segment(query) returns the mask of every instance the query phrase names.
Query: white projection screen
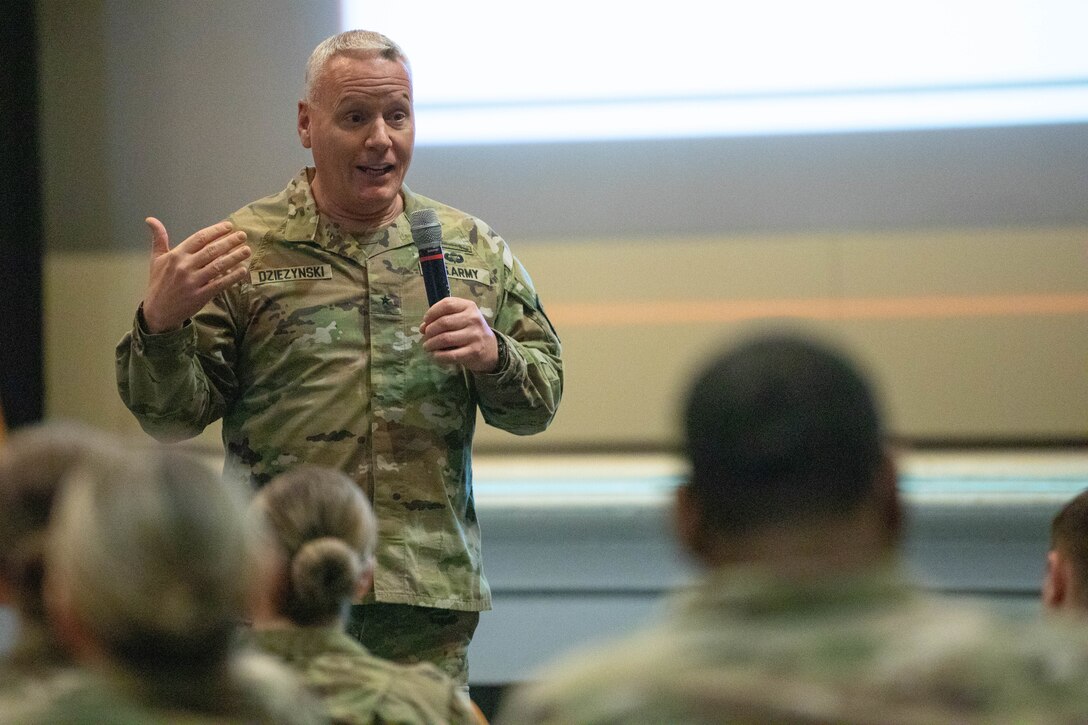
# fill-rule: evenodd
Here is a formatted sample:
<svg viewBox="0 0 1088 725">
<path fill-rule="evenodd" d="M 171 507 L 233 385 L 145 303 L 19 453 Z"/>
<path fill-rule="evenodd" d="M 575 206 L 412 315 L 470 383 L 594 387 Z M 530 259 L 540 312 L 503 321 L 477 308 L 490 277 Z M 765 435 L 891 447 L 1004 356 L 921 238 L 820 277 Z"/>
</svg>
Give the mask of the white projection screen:
<svg viewBox="0 0 1088 725">
<path fill-rule="evenodd" d="M 341 26 L 380 29 L 404 47 L 414 67 L 419 145 L 441 145 L 668 138 L 994 126 L 1088 120 L 1088 60 L 1083 33 L 1088 24 L 1088 3 L 1078 0 L 920 0 L 908 3 L 878 3 L 856 0 L 707 3 L 703 0 L 676 0 L 650 13 L 630 5 L 588 0 L 557 0 L 537 7 L 497 0 L 416 2 L 410 6 L 344 0 Z"/>
</svg>

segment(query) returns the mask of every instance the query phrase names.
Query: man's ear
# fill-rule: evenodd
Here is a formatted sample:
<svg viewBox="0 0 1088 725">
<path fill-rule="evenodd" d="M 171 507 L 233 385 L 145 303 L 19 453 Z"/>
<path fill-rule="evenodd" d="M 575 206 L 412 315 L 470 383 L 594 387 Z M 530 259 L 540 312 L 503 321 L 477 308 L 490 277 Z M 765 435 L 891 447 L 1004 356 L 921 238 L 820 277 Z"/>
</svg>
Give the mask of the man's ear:
<svg viewBox="0 0 1088 725">
<path fill-rule="evenodd" d="M 4 575 L 0 573 L 0 606 L 12 606 L 15 604 L 14 589 L 8 582 Z"/>
<path fill-rule="evenodd" d="M 1041 592 L 1042 600 L 1045 607 L 1052 610 L 1056 610 L 1067 606 L 1069 598 L 1069 591 L 1071 572 L 1068 563 L 1059 551 L 1053 549 L 1048 552 L 1046 559 L 1047 565 Z"/>
<path fill-rule="evenodd" d="M 675 494 L 673 517 L 673 524 L 678 539 L 683 548 L 699 560 L 703 560 L 706 555 L 706 536 L 702 513 L 695 496 L 691 489 L 690 484 L 684 483 L 677 487 Z"/>
<path fill-rule="evenodd" d="M 882 455 L 875 474 L 874 484 L 881 523 L 888 536 L 886 543 L 889 547 L 896 547 L 901 540 L 904 524 L 904 518 L 902 501 L 898 489 L 898 471 L 893 456 L 886 450 Z"/>
<path fill-rule="evenodd" d="M 100 656 L 99 648 L 87 626 L 77 612 L 69 586 L 47 573 L 43 582 L 43 599 L 48 625 L 55 639 L 72 658 L 80 662 L 91 662 Z"/>
<path fill-rule="evenodd" d="M 298 104 L 297 131 L 303 147 L 308 149 L 311 148 L 311 134 L 310 127 L 312 119 L 309 103 L 305 100 L 299 100 Z"/>
<path fill-rule="evenodd" d="M 369 592 L 373 583 L 373 576 L 374 560 L 372 556 L 366 560 L 364 568 L 357 581 L 353 599 L 353 603 L 357 604 L 362 602 L 364 598 Z"/>
</svg>

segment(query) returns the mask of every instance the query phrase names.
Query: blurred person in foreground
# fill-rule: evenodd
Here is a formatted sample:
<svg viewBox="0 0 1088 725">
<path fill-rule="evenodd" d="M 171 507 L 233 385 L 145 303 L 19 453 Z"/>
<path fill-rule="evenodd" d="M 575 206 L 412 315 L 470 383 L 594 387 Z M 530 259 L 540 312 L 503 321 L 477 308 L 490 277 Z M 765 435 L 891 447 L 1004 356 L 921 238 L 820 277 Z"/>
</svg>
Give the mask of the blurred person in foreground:
<svg viewBox="0 0 1088 725">
<path fill-rule="evenodd" d="M 609 647 L 559 662 L 506 701 L 496 721 L 506 723 L 666 723 L 765 722 L 905 723 L 1084 722 L 1088 719 L 1088 639 L 1074 630 L 1004 622 L 982 608 L 924 595 L 909 585 L 895 562 L 902 517 L 895 470 L 885 450 L 881 420 L 868 384 L 848 360 L 827 346 L 785 333 L 754 338 L 712 360 L 688 392 L 684 420 L 691 479 L 676 492 L 676 527 L 681 544 L 706 570 L 700 581 L 677 598 L 659 623 Z"/>
<path fill-rule="evenodd" d="M 491 593 L 482 568 L 480 533 L 472 485 L 471 450 L 478 411 L 489 425 L 523 436 L 544 430 L 555 415 L 563 388 L 562 348 L 529 276 L 504 239 L 480 219 L 411 191 L 404 183 L 414 150 L 415 124 L 411 71 L 403 50 L 380 33 L 356 30 L 332 36 L 315 48 L 307 64 L 305 94 L 296 111 L 299 142 L 312 153 L 314 166 L 301 170 L 282 191 L 238 210 L 226 221 L 201 230 L 171 248 L 163 224 L 149 217 L 153 240 L 150 280 L 133 325 L 116 349 L 119 394 L 147 432 L 163 441 L 191 437 L 221 417 L 226 474 L 258 487 L 301 462 L 330 466 L 352 476 L 371 502 L 380 527 L 371 593 L 352 613 L 349 631 L 376 655 L 402 662 L 432 661 L 464 685 L 468 682 L 467 650 L 482 611 L 491 609 Z M 451 295 L 429 305 L 410 215 L 430 209 L 440 224 Z"/>
<path fill-rule="evenodd" d="M 22 428 L 12 433 L 0 447 L 0 603 L 8 605 L 18 618 L 15 644 L 0 665 L 0 698 L 22 698 L 46 693 L 49 689 L 67 686 L 73 679 L 73 667 L 69 657 L 48 626 L 42 592 L 45 549 L 50 515 L 64 479 L 73 467 L 107 459 L 111 453 L 107 440 L 91 429 L 72 423 L 53 423 Z"/>
<path fill-rule="evenodd" d="M 257 540 L 246 519 L 244 493 L 229 486 L 200 461 L 168 449 L 131 452 L 113 451 L 73 466 L 65 476 L 50 519 L 44 564 L 43 596 L 48 616 L 58 639 L 86 674 L 79 684 L 43 701 L 26 700 L 5 706 L 0 721 L 10 723 L 323 723 L 319 707 L 285 666 L 267 655 L 248 652 L 238 646 L 238 633 L 247 602 L 255 592 Z"/>
<path fill-rule="evenodd" d="M 430 663 L 403 666 L 375 657 L 344 631 L 351 603 L 365 595 L 371 582 L 377 525 L 369 505 L 356 484 L 346 474 L 324 467 L 304 465 L 276 477 L 259 491 L 250 508 L 257 525 L 265 528 L 265 584 L 251 611 L 251 642 L 286 662 L 320 698 L 332 722 L 359 725 L 375 723 L 427 724 L 436 723 L 468 724 L 478 722 L 469 699 L 460 686 Z"/>
<path fill-rule="evenodd" d="M 1088 490 L 1084 490 L 1066 503 L 1052 519 L 1049 548 L 1046 558 L 1046 568 L 1041 593 L 1044 606 L 1050 611 L 1063 612 L 1084 616 L 1088 614 Z"/>
</svg>

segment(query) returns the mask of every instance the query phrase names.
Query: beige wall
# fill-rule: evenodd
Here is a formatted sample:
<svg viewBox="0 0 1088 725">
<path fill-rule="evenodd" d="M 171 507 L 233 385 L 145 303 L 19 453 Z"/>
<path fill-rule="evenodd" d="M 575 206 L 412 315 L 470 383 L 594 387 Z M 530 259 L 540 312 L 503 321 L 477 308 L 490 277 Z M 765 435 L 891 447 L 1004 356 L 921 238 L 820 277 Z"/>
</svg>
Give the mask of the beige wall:
<svg viewBox="0 0 1088 725">
<path fill-rule="evenodd" d="M 764 324 L 789 324 L 829 337 L 852 350 L 879 379 L 897 434 L 928 438 L 1082 437 L 1088 401 L 1088 325 L 1088 228 L 1069 229 L 933 231 L 924 234 L 834 235 L 757 238 L 552 242 L 537 240 L 521 245 L 520 256 L 531 271 L 564 342 L 568 386 L 560 414 L 549 432 L 526 440 L 483 427 L 480 448 L 667 445 L 673 443 L 677 400 L 694 365 L 725 340 Z M 51 253 L 46 276 L 48 414 L 83 419 L 120 431 L 139 430 L 116 396 L 112 366 L 113 346 L 130 324 L 143 289 L 147 263 L 143 253 Z M 209 445 L 217 445 L 215 431 L 202 438 Z"/>
</svg>

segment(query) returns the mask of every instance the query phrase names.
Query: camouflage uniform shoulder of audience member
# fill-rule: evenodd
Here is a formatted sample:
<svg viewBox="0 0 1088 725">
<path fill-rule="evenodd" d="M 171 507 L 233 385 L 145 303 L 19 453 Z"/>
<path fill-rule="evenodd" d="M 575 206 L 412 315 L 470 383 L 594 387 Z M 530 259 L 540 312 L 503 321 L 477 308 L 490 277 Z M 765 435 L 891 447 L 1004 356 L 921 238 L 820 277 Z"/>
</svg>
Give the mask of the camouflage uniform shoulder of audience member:
<svg viewBox="0 0 1088 725">
<path fill-rule="evenodd" d="M 41 712 L 59 699 L 85 685 L 87 677 L 85 672 L 72 666 L 63 669 L 57 668 L 31 676 L 23 669 L 0 665 L 0 725 L 14 723 L 31 722 L 34 715 Z"/>
<path fill-rule="evenodd" d="M 53 725 L 58 722 L 73 725 L 110 723 L 114 725 L 240 725 L 260 722 L 281 725 L 320 725 L 326 722 L 321 706 L 288 669 L 275 659 L 263 653 L 239 653 L 230 666 L 230 674 L 209 683 L 205 694 L 210 702 L 199 708 L 180 706 L 171 701 L 172 697 L 151 691 L 140 682 L 121 676 L 111 678 L 74 669 L 56 678 L 49 689 L 40 691 L 37 697 L 8 700 L 0 695 L 0 725 Z"/>
<path fill-rule="evenodd" d="M 431 664 L 401 665 L 377 658 L 336 627 L 308 627 L 253 631 L 248 634 L 253 644 L 283 660 L 298 673 L 304 683 L 322 702 L 326 713 L 333 722 L 354 725 L 368 725 L 372 723 L 398 723 L 404 725 L 421 725 L 431 723 L 469 724 L 477 722 L 465 692 L 451 679 Z"/>
<path fill-rule="evenodd" d="M 734 571 L 687 599 L 678 598 L 665 622 L 595 652 L 587 652 L 556 663 L 505 701 L 495 722 L 507 725 L 593 723 L 831 722 L 912 725 L 939 723 L 1084 723 L 1088 715 L 1088 634 L 1064 623 L 1006 620 L 982 608 L 919 594 L 890 578 L 831 579 L 814 586 L 793 586 Z"/>
</svg>

